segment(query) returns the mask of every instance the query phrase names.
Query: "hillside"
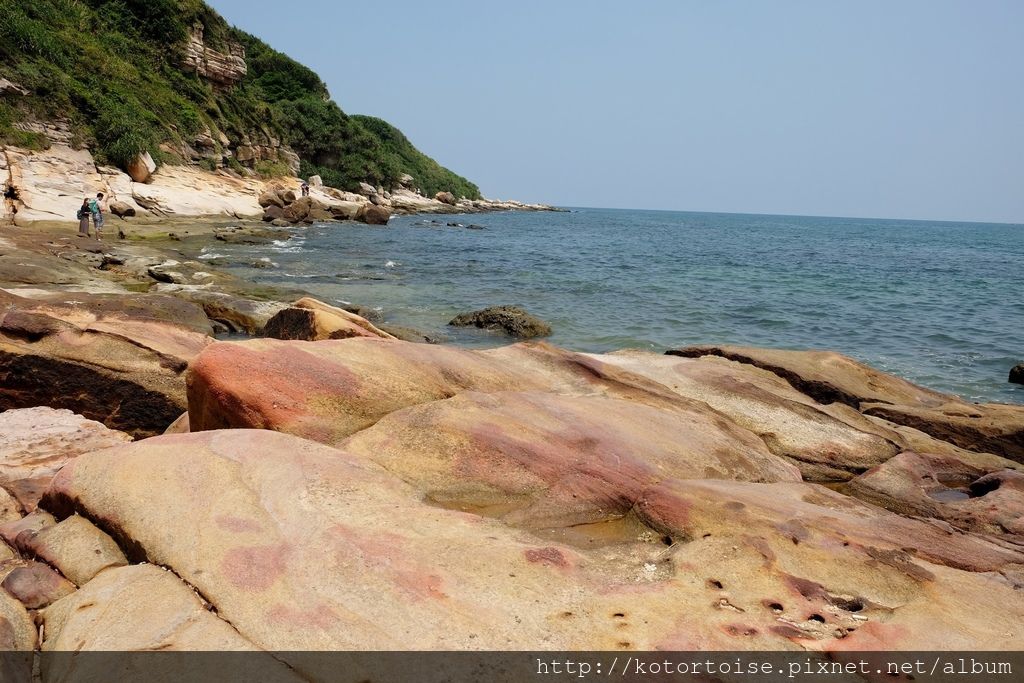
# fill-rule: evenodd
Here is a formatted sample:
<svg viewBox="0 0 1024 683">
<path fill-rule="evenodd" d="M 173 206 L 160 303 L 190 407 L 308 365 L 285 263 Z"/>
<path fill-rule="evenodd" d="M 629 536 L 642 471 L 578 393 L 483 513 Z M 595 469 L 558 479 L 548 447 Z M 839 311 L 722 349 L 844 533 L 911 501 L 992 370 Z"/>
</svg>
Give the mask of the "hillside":
<svg viewBox="0 0 1024 683">
<path fill-rule="evenodd" d="M 196 164 L 208 169 L 227 168 L 245 175 L 319 174 L 328 185 L 353 190 L 362 182 L 392 187 L 407 173 L 426 196 L 443 190 L 472 199 L 480 198 L 479 188 L 418 151 L 398 130 L 378 119 L 347 115 L 331 98 L 318 74 L 250 35 L 232 27 L 200 0 L 0 0 L 0 143 L 39 150 L 56 141 L 91 150 L 97 161 L 124 168 L 141 153 L 148 151 L 159 165 Z"/>
</svg>

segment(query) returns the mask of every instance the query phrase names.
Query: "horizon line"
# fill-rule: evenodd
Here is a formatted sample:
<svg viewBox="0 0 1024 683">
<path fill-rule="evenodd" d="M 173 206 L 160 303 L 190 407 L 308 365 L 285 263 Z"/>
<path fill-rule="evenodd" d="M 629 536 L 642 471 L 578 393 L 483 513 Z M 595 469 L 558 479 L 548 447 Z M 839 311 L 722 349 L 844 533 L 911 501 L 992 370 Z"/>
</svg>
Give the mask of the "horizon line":
<svg viewBox="0 0 1024 683">
<path fill-rule="evenodd" d="M 939 219 L 872 216 L 846 216 L 819 214 L 780 213 L 769 213 L 746 211 L 718 211 L 710 210 L 620 207 L 578 206 L 544 202 L 557 208 L 568 209 L 585 209 L 631 211 L 647 211 L 673 213 L 713 214 L 723 215 L 815 218 L 890 221 L 901 221 L 931 223 L 1006 225 L 1024 227 L 1024 221 L 1018 222 L 1002 220 L 975 220 Z"/>
</svg>

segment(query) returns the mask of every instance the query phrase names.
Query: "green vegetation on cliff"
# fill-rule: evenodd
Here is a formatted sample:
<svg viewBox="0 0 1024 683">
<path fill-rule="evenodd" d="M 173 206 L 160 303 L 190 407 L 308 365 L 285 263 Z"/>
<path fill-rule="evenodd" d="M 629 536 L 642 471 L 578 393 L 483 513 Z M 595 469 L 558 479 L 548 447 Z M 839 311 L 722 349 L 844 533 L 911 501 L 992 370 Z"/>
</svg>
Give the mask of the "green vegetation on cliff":
<svg viewBox="0 0 1024 683">
<path fill-rule="evenodd" d="M 183 155 L 159 149 L 184 150 L 208 129 L 217 146 L 202 162 L 209 167 L 221 164 L 222 134 L 233 143 L 250 137 L 277 138 L 290 146 L 300 157 L 302 175 L 320 174 L 328 184 L 354 190 L 360 181 L 391 186 L 406 172 L 426 194 L 444 190 L 472 198 L 480 197 L 476 186 L 417 151 L 399 131 L 377 119 L 347 115 L 330 99 L 326 87 L 316 73 L 250 35 L 233 28 L 200 0 L 0 0 L 0 75 L 29 91 L 27 96 L 0 96 L 0 143 L 37 148 L 48 144 L 44 136 L 17 129 L 18 121 L 68 121 L 76 145 L 89 146 L 100 161 L 123 166 L 139 152 L 148 151 L 163 163 L 180 163 Z M 247 73 L 240 81 L 219 87 L 187 65 L 185 55 L 192 31 L 201 25 L 204 46 L 227 54 L 235 44 L 245 47 Z M 271 173 L 284 171 L 283 163 L 261 161 L 252 165 L 259 171 Z"/>
</svg>

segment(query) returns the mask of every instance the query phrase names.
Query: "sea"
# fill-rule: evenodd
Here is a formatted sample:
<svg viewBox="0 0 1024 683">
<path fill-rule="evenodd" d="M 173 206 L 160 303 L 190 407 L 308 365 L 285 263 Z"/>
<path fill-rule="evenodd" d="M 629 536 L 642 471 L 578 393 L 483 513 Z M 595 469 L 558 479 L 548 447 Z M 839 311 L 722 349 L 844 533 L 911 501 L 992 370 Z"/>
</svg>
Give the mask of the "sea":
<svg viewBox="0 0 1024 683">
<path fill-rule="evenodd" d="M 502 334 L 446 326 L 455 315 L 493 305 L 518 304 L 553 325 L 552 343 L 583 352 L 605 352 L 629 347 L 658 351 L 694 344 L 729 344 L 794 349 L 832 349 L 927 387 L 977 401 L 1024 403 L 1024 386 L 1007 383 L 1009 369 L 1024 359 L 1024 225 L 576 208 L 563 213 L 539 212 L 394 217 L 387 227 L 324 223 L 294 230 L 293 238 L 263 245 L 220 244 L 205 247 L 200 257 L 226 264 L 225 269 L 259 284 L 302 289 L 327 302 L 375 307 L 388 322 L 417 328 L 461 346 L 481 348 L 511 343 Z"/>
</svg>

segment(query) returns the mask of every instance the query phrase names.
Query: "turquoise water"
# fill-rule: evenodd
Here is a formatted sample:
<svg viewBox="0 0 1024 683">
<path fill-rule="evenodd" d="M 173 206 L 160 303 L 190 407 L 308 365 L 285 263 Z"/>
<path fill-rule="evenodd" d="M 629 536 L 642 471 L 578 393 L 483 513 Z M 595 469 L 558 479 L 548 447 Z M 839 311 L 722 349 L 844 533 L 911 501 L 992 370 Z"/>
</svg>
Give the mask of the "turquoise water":
<svg viewBox="0 0 1024 683">
<path fill-rule="evenodd" d="M 271 246 L 218 245 L 203 256 L 223 255 L 236 264 L 267 257 L 277 266 L 259 269 L 238 265 L 229 269 L 254 281 L 302 288 L 327 301 L 356 303 L 380 308 L 386 320 L 449 336 L 454 343 L 477 347 L 508 343 L 493 333 L 447 329 L 446 322 L 456 314 L 495 304 L 521 304 L 554 326 L 553 343 L 596 353 L 630 346 L 658 350 L 695 343 L 748 344 L 775 348 L 831 348 L 929 387 L 977 400 L 1024 403 L 1024 387 L 1007 384 L 1008 369 L 1024 358 L 1024 225 L 583 209 L 567 213 L 517 213 L 433 217 L 399 216 L 386 228 L 345 225 L 320 225 L 296 231 L 296 239 Z M 443 225 L 456 222 L 486 226 L 486 230 L 466 230 Z"/>
</svg>

